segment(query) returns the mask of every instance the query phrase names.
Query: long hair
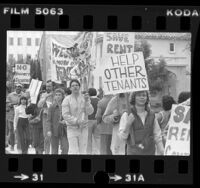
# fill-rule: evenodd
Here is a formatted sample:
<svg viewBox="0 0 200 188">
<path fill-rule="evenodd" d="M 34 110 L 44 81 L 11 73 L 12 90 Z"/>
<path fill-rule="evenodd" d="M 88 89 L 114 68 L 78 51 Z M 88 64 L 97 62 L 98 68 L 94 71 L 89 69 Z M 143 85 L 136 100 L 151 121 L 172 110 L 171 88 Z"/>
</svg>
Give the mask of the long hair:
<svg viewBox="0 0 200 188">
<path fill-rule="evenodd" d="M 133 92 L 130 96 L 130 104 L 134 106 L 132 107 L 135 107 L 136 95 L 142 92 L 145 92 L 147 96 L 147 99 L 145 105 L 145 110 L 148 110 L 149 109 L 148 105 L 149 105 L 150 98 L 149 100 L 149 95 L 148 91 L 136 91 L 138 92 Z"/>
</svg>

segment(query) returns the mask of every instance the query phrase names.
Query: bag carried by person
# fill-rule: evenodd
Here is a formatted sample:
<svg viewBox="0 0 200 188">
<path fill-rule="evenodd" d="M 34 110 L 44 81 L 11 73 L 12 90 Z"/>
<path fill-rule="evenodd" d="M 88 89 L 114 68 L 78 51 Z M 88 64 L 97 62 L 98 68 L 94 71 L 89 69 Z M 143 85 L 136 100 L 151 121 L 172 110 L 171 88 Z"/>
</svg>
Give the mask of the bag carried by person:
<svg viewBox="0 0 200 188">
<path fill-rule="evenodd" d="M 40 122 L 41 120 L 41 114 L 43 110 L 44 109 L 41 109 L 38 115 L 34 118 L 29 120 L 29 123 L 32 124 L 36 124 Z"/>
</svg>

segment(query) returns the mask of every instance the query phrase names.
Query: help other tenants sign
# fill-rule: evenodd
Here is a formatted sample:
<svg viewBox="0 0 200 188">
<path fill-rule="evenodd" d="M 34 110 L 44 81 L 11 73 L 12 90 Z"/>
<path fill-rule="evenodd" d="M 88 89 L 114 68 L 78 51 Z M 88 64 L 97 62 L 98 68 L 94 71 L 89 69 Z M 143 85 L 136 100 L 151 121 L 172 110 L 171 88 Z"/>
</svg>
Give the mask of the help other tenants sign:
<svg viewBox="0 0 200 188">
<path fill-rule="evenodd" d="M 113 94 L 129 92 L 147 90 L 149 90 L 148 80 L 146 71 L 145 66 L 143 54 L 142 52 L 137 52 L 133 53 L 129 53 L 117 55 L 113 54 L 113 55 L 104 59 L 104 65 L 102 73 L 103 83 L 103 87 L 105 94 Z"/>
</svg>

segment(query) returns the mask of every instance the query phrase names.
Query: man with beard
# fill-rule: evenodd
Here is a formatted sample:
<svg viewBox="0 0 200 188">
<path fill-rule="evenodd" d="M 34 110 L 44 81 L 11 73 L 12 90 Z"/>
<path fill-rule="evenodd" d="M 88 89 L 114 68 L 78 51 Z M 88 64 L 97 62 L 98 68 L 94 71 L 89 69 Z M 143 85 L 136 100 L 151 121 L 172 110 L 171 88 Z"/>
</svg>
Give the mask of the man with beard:
<svg viewBox="0 0 200 188">
<path fill-rule="evenodd" d="M 47 119 L 48 108 L 53 104 L 54 95 L 53 94 L 53 82 L 50 80 L 48 80 L 46 84 L 46 92 L 42 94 L 38 103 L 38 108 L 42 108 L 43 109 L 41 118 L 42 118 L 43 127 L 44 143 L 44 148 L 45 154 L 50 154 L 50 147 L 51 139 L 49 135 L 47 134 L 48 130 Z"/>
</svg>

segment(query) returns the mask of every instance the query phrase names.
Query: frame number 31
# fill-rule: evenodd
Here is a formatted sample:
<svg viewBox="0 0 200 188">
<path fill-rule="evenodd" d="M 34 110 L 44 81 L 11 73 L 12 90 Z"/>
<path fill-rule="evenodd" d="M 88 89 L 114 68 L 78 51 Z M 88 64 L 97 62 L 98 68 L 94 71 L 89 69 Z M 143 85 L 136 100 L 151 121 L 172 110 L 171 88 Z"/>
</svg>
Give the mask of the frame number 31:
<svg viewBox="0 0 200 188">
<path fill-rule="evenodd" d="M 39 174 L 35 173 L 32 175 L 32 181 L 43 181 L 43 174 Z"/>
</svg>

